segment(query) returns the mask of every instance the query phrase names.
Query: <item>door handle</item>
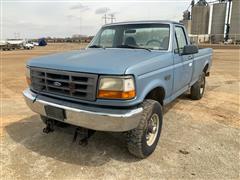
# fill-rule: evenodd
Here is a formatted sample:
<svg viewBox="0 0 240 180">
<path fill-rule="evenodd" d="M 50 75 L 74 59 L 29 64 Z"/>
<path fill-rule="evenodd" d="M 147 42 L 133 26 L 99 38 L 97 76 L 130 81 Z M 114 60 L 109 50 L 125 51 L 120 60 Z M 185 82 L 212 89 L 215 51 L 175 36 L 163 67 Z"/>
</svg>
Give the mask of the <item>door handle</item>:
<svg viewBox="0 0 240 180">
<path fill-rule="evenodd" d="M 192 65 L 192 63 L 189 63 L 189 67 L 193 66 Z"/>
</svg>

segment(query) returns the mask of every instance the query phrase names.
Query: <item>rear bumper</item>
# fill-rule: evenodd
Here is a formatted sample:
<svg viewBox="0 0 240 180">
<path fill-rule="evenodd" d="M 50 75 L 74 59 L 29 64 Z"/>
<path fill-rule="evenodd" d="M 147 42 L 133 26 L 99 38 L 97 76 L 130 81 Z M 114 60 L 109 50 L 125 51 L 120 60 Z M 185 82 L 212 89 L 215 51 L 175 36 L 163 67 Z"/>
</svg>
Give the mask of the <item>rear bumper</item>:
<svg viewBox="0 0 240 180">
<path fill-rule="evenodd" d="M 98 107 L 94 107 L 86 105 L 80 105 L 77 103 L 72 103 L 67 101 L 61 100 L 56 99 L 41 95 L 37 96 L 37 94 L 33 92 L 29 89 L 26 89 L 23 93 L 26 103 L 32 111 L 44 116 L 47 116 L 44 106 L 48 105 L 60 108 L 65 110 L 65 114 L 66 116 L 63 122 L 66 123 L 95 130 L 103 131 L 107 131 L 120 132 L 127 131 L 133 129 L 137 127 L 139 123 L 142 111 L 142 107 L 138 107 L 127 109 L 115 109 Z M 36 98 L 35 102 L 32 101 Z M 58 118 L 57 120 L 61 121 Z"/>
</svg>

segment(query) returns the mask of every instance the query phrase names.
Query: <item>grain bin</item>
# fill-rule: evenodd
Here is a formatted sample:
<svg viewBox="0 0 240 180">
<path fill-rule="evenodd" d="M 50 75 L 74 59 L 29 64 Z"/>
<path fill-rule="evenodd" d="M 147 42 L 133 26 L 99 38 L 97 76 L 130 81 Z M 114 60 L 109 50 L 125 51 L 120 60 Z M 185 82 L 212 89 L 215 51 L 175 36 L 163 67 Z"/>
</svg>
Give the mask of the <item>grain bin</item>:
<svg viewBox="0 0 240 180">
<path fill-rule="evenodd" d="M 180 23 L 182 23 L 185 27 L 189 35 L 190 32 L 191 34 L 191 20 L 181 20 Z"/>
<path fill-rule="evenodd" d="M 208 34 L 209 20 L 210 11 L 210 7 L 206 1 L 202 1 L 200 0 L 197 4 L 192 7 L 192 17 L 191 30 L 191 34 L 197 35 L 202 34 Z"/>
<path fill-rule="evenodd" d="M 235 41 L 240 41 L 240 0 L 232 0 L 232 10 L 230 26 L 230 35 L 231 39 L 233 39 Z"/>
<path fill-rule="evenodd" d="M 227 3 L 215 3 L 217 4 L 213 4 L 212 18 L 211 31 L 212 38 L 212 42 L 216 42 L 216 43 L 220 42 L 224 40 L 224 33 L 225 23 L 226 13 Z"/>
</svg>

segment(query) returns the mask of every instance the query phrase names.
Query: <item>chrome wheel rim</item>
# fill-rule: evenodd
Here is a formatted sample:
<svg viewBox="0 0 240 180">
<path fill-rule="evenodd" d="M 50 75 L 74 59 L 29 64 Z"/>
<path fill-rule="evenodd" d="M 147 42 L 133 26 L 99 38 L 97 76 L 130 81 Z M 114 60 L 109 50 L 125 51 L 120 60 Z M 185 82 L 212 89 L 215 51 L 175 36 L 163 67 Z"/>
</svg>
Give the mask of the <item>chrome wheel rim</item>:
<svg viewBox="0 0 240 180">
<path fill-rule="evenodd" d="M 152 115 L 148 123 L 148 127 L 146 135 L 147 145 L 149 146 L 153 145 L 157 137 L 159 129 L 159 117 L 156 113 Z"/>
<path fill-rule="evenodd" d="M 204 94 L 203 93 L 204 88 L 202 87 L 200 87 L 200 94 Z"/>
<path fill-rule="evenodd" d="M 205 85 L 205 82 L 204 77 L 202 77 L 200 87 L 200 94 L 203 94 Z"/>
</svg>

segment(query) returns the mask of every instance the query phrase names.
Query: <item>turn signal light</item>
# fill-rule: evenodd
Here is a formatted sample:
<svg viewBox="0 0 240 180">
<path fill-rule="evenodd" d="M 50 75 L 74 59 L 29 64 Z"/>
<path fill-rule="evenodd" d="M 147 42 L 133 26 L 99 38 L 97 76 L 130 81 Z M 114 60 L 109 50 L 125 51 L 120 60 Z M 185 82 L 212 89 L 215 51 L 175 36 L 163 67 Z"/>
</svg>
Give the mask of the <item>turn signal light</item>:
<svg viewBox="0 0 240 180">
<path fill-rule="evenodd" d="M 98 94 L 98 98 L 109 99 L 122 99 L 126 100 L 129 99 L 133 99 L 136 95 L 136 94 L 135 90 L 125 92 L 121 91 L 115 91 L 103 90 L 99 90 Z"/>
</svg>

